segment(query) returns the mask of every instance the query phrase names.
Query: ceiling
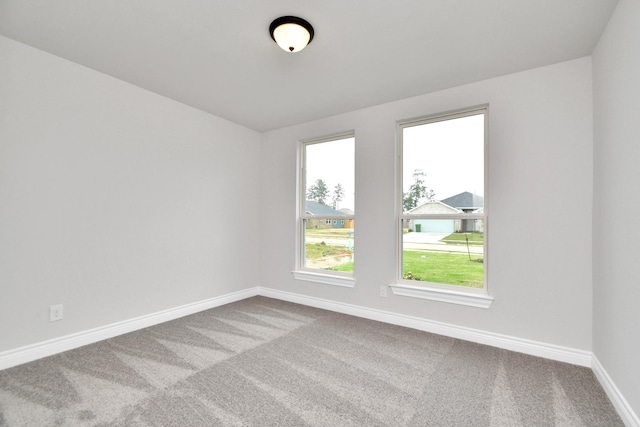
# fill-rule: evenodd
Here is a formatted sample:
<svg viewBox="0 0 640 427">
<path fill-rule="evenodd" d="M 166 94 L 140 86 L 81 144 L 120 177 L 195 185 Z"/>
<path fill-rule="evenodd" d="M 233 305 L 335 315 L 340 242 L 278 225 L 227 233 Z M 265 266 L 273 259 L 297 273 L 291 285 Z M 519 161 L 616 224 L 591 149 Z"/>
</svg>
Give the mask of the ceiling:
<svg viewBox="0 0 640 427">
<path fill-rule="evenodd" d="M 523 70 L 590 55 L 618 0 L 270 0 L 0 0 L 0 34 L 258 131 L 265 131 Z M 282 51 L 271 39 L 267 29 L 272 20 L 283 15 L 296 15 L 306 19 L 315 27 L 315 39 L 304 51 L 293 54 Z"/>
</svg>

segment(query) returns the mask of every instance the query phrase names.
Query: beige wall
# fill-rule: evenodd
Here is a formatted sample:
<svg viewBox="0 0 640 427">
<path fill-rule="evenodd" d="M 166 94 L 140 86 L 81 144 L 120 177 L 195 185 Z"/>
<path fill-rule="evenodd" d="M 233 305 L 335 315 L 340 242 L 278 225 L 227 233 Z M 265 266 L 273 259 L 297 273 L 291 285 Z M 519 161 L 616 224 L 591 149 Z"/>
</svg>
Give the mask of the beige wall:
<svg viewBox="0 0 640 427">
<path fill-rule="evenodd" d="M 638 261 L 640 230 L 635 224 L 640 205 L 637 186 L 640 181 L 640 121 L 638 117 L 638 103 L 640 92 L 640 2 L 633 0 L 621 0 L 610 21 L 593 55 L 595 144 L 594 157 L 594 246 L 593 261 L 594 283 L 594 353 L 636 414 L 640 414 L 640 367 L 638 363 L 640 355 L 640 265 Z"/>
<path fill-rule="evenodd" d="M 248 288 L 259 284 L 258 270 L 246 267 L 258 258 L 256 241 L 259 225 L 249 213 L 255 210 L 255 188 L 259 180 L 259 137 L 258 133 L 0 36 L 0 352 Z M 64 304 L 64 320 L 50 324 L 48 311 L 51 304 Z"/>
<path fill-rule="evenodd" d="M 280 290 L 398 313 L 588 351 L 592 348 L 591 214 L 592 204 L 592 89 L 590 57 L 476 83 L 265 133 L 262 147 L 263 169 L 261 180 L 270 185 L 261 204 L 265 209 L 263 217 L 271 226 L 262 230 L 262 285 Z M 489 310 L 392 295 L 380 297 L 380 286 L 394 282 L 396 271 L 395 162 L 397 121 L 486 103 L 490 105 L 489 179 L 488 198 L 488 252 L 489 290 L 496 299 Z M 355 289 L 295 280 L 290 272 L 295 268 L 296 168 L 298 141 L 355 129 L 356 151 Z"/>
</svg>

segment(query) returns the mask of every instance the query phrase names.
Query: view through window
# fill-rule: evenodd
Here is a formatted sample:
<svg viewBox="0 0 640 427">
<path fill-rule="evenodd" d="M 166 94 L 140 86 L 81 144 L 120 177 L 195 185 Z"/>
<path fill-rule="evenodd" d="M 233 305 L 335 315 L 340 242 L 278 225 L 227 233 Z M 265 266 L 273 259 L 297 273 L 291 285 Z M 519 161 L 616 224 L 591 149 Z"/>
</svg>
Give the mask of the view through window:
<svg viewBox="0 0 640 427">
<path fill-rule="evenodd" d="M 445 286 L 452 285 L 469 289 L 485 289 L 485 184 L 486 108 L 402 123 L 400 138 L 402 166 L 400 179 L 402 184 L 400 226 L 401 233 L 400 282 L 416 281 Z"/>
<path fill-rule="evenodd" d="M 355 137 L 351 134 L 303 143 L 301 198 L 304 204 L 300 207 L 301 213 L 301 256 L 299 269 L 323 270 L 327 273 L 342 275 L 353 275 L 354 265 L 355 236 L 354 229 L 355 222 L 354 199 L 355 192 L 354 171 Z"/>
</svg>

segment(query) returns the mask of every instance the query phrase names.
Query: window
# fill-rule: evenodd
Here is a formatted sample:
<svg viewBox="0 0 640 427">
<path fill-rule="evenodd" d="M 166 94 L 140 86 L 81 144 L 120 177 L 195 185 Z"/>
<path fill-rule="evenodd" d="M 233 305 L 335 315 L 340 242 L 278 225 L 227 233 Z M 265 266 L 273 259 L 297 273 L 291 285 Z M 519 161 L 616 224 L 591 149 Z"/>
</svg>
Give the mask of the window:
<svg viewBox="0 0 640 427">
<path fill-rule="evenodd" d="M 487 181 L 485 167 L 488 115 L 487 108 L 480 108 L 400 123 L 399 128 L 400 163 L 399 220 L 399 261 L 398 284 L 426 286 L 444 291 L 486 293 L 486 263 L 485 254 L 487 221 L 485 185 Z"/>
<path fill-rule="evenodd" d="M 344 134 L 334 137 L 303 142 L 301 148 L 300 190 L 298 256 L 297 266 L 294 274 L 296 278 L 346 286 L 353 286 L 354 257 L 354 228 L 355 220 L 354 201 L 355 177 L 354 170 L 355 138 L 353 134 Z"/>
</svg>

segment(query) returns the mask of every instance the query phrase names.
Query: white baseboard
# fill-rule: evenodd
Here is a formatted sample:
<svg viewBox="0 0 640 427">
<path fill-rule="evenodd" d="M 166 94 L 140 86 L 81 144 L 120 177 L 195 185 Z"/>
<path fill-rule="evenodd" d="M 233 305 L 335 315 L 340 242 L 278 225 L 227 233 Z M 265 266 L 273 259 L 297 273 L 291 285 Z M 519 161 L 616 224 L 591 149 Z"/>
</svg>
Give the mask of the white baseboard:
<svg viewBox="0 0 640 427">
<path fill-rule="evenodd" d="M 454 325 L 436 321 L 343 303 L 262 287 L 259 287 L 258 294 L 264 296 L 341 313 L 411 328 L 460 339 L 554 360 L 560 361 L 586 367 L 591 367 L 592 354 L 591 352 L 550 344 Z"/>
<path fill-rule="evenodd" d="M 7 351 L 0 352 L 0 370 L 32 361 L 120 335 L 172 320 L 212 308 L 258 295 L 259 288 L 255 287 L 244 290 L 173 308 L 127 320 L 61 337 Z"/>
<path fill-rule="evenodd" d="M 420 330 L 523 353 L 531 355 L 591 368 L 616 409 L 621 418 L 627 427 L 640 427 L 640 420 L 593 353 L 586 351 L 478 330 L 410 316 L 312 297 L 263 287 L 258 287 L 258 294 L 264 296 L 332 311 Z"/>
<path fill-rule="evenodd" d="M 364 318 L 411 328 L 532 355 L 592 368 L 592 353 L 585 351 L 498 334 L 400 314 L 282 291 L 258 286 L 244 290 L 146 315 L 11 350 L 0 352 L 0 370 L 89 344 L 212 308 L 258 295 L 269 297 Z"/>
<path fill-rule="evenodd" d="M 627 426 L 640 427 L 640 420 L 597 359 L 591 352 L 463 327 L 421 318 L 410 316 L 288 292 L 258 286 L 236 292 L 150 314 L 19 348 L 0 352 L 0 370 L 21 364 L 134 331 L 226 304 L 259 295 L 332 311 L 433 333 L 559 361 L 592 368 L 599 381 Z"/>
<path fill-rule="evenodd" d="M 594 373 L 626 426 L 631 427 L 640 427 L 640 419 L 631 407 L 599 361 L 595 355 L 592 356 L 592 368 Z"/>
</svg>

